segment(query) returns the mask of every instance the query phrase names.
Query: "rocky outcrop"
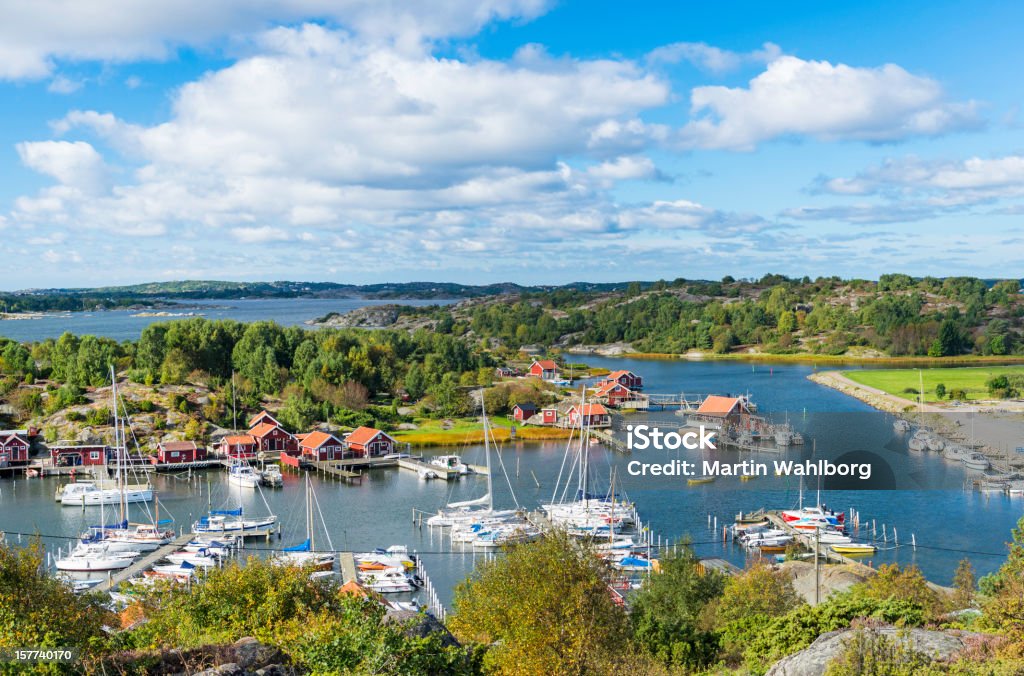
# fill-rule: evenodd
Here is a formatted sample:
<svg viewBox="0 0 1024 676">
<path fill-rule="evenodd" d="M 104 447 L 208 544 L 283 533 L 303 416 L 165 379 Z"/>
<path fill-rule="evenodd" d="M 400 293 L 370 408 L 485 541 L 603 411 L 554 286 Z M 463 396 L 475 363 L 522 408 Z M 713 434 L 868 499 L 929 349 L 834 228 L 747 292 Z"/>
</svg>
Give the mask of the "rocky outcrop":
<svg viewBox="0 0 1024 676">
<path fill-rule="evenodd" d="M 102 669 L 105 673 L 137 673 L 140 666 L 148 674 L 168 675 L 191 674 L 209 676 L 220 675 L 243 676 L 287 676 L 299 673 L 289 663 L 287 656 L 278 648 L 261 643 L 254 638 L 245 637 L 229 645 L 217 645 L 185 650 L 135 651 L 121 653 L 103 660 Z"/>
<path fill-rule="evenodd" d="M 432 328 L 437 322 L 429 317 L 416 315 L 407 313 L 410 306 L 395 304 L 384 304 L 386 305 L 369 306 L 356 309 L 343 313 L 332 312 L 323 317 L 306 321 L 306 325 L 316 327 L 339 328 L 357 328 L 372 329 L 387 328 L 412 331 L 421 328 Z"/>
<path fill-rule="evenodd" d="M 953 630 L 938 631 L 919 628 L 905 629 L 889 626 L 866 629 L 900 642 L 906 646 L 937 661 L 950 661 L 962 652 L 986 640 L 994 638 L 987 635 Z M 782 659 L 770 668 L 765 676 L 822 676 L 832 661 L 841 654 L 847 641 L 852 637 L 856 629 L 847 629 L 820 635 L 810 646 L 799 652 Z"/>
</svg>

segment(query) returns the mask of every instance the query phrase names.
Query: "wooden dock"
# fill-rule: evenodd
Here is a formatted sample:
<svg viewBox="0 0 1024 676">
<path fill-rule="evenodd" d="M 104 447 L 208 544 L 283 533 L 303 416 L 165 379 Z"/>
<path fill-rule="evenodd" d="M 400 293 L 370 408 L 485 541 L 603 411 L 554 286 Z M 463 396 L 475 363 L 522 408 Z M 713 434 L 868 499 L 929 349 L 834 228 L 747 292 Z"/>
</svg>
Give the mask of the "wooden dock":
<svg viewBox="0 0 1024 676">
<path fill-rule="evenodd" d="M 109 575 L 107 580 L 97 587 L 103 591 L 111 591 L 121 583 L 153 567 L 159 561 L 168 555 L 178 550 L 190 541 L 194 535 L 190 533 L 180 536 L 170 543 L 166 544 L 138 559 L 128 567 Z"/>
<path fill-rule="evenodd" d="M 357 582 L 357 571 L 353 552 L 339 552 L 337 557 L 340 571 L 342 584 L 350 582 Z"/>
<path fill-rule="evenodd" d="M 363 473 L 360 471 L 353 471 L 337 464 L 340 461 L 317 461 L 308 463 L 308 467 L 318 474 L 326 478 L 332 478 L 344 481 L 348 483 L 362 483 Z"/>
<path fill-rule="evenodd" d="M 795 541 L 799 542 L 813 553 L 816 548 L 814 535 L 798 531 L 782 518 L 781 514 L 777 512 L 767 512 L 766 515 L 773 526 L 784 531 L 793 536 Z M 877 571 L 858 560 L 835 552 L 828 544 L 820 543 L 817 546 L 817 554 L 819 558 L 836 563 L 850 565 L 874 575 Z"/>
<path fill-rule="evenodd" d="M 595 438 L 616 451 L 624 453 L 629 453 L 631 452 L 627 444 L 613 435 L 609 430 L 601 429 L 591 429 L 589 432 L 592 438 Z"/>
</svg>

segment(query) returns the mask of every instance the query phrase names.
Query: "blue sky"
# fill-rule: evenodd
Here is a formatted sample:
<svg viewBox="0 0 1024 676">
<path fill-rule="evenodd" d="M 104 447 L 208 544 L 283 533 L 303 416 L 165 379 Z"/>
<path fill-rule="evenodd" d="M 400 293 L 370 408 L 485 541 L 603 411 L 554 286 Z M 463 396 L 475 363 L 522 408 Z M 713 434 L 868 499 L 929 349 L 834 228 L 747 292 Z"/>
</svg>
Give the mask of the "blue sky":
<svg viewBox="0 0 1024 676">
<path fill-rule="evenodd" d="M 326 280 L 357 283 L 422 280 L 541 283 L 667 278 L 752 277 L 767 273 L 875 277 L 882 272 L 1019 278 L 1024 257 L 1024 136 L 1019 77 L 1024 51 L 1016 34 L 1024 7 L 1002 2 L 702 3 L 515 0 L 425 0 L 409 3 L 362 0 L 152 0 L 143 13 L 129 0 L 41 0 L 0 10 L 0 236 L 9 255 L 0 288 L 100 285 L 186 278 Z"/>
</svg>

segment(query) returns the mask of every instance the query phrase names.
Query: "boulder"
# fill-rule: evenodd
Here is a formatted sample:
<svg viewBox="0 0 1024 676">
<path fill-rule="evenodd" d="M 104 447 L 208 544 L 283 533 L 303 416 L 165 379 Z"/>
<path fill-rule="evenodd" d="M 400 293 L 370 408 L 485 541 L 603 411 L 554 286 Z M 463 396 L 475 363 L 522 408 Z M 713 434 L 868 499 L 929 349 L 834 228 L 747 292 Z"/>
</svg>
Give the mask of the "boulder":
<svg viewBox="0 0 1024 676">
<path fill-rule="evenodd" d="M 953 630 L 941 631 L 918 628 L 906 629 L 889 626 L 885 626 L 866 630 L 904 642 L 915 650 L 923 653 L 935 660 L 948 661 L 980 640 L 991 638 L 986 635 Z M 804 650 L 784 658 L 772 666 L 765 676 L 822 676 L 833 659 L 840 655 L 847 641 L 856 630 L 851 628 L 823 634 Z"/>
</svg>

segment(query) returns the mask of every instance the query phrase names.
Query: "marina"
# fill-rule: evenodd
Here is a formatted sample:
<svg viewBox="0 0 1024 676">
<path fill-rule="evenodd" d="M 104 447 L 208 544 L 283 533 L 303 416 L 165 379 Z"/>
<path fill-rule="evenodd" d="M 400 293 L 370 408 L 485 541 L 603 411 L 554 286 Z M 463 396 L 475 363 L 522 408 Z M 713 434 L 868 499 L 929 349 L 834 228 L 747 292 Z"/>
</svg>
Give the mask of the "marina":
<svg viewBox="0 0 1024 676">
<path fill-rule="evenodd" d="M 947 585 L 957 560 L 969 555 L 981 574 L 995 568 L 1004 556 L 1003 541 L 1024 507 L 1024 501 L 1006 494 L 965 490 L 966 467 L 943 459 L 940 453 L 915 453 L 906 447 L 911 435 L 896 433 L 891 418 L 805 379 L 809 367 L 760 367 L 741 364 L 632 361 L 629 368 L 643 372 L 650 388 L 668 390 L 671 383 L 692 382 L 695 391 L 751 391 L 762 416 L 789 413 L 789 422 L 808 442 L 779 452 L 782 459 L 802 460 L 823 446 L 836 453 L 871 447 L 897 472 L 927 478 L 928 486 L 914 491 L 830 491 L 828 502 L 853 506 L 886 526 L 887 539 L 871 556 L 854 556 L 866 566 L 892 562 L 918 564 L 930 579 Z M 336 551 L 339 574 L 346 575 L 343 552 L 367 552 L 399 542 L 416 552 L 442 602 L 449 601 L 452 587 L 495 550 L 457 542 L 425 522 L 447 503 L 480 499 L 487 476 L 470 472 L 450 481 L 424 481 L 414 469 L 401 469 L 398 458 L 342 459 L 300 468 L 284 467 L 281 489 L 245 490 L 228 483 L 224 467 L 148 475 L 160 503 L 160 519 L 172 519 L 177 538 L 209 510 L 243 508 L 248 516 L 269 512 L 280 515 L 273 532 L 261 531 L 243 547 L 247 555 L 269 556 L 295 540 L 305 527 L 299 524 L 305 475 L 311 477 Z M 774 509 L 798 503 L 798 484 L 784 477 L 768 476 L 752 481 L 721 477 L 711 483 L 677 486 L 640 481 L 624 472 L 625 459 L 595 434 L 600 443 L 587 445 L 592 474 L 607 491 L 611 470 L 617 469 L 616 494 L 628 495 L 652 540 L 648 543 L 638 534 L 616 533 L 610 543 L 629 537 L 656 553 L 689 535 L 699 556 L 743 567 L 751 554 L 721 537 L 708 523 L 709 512 L 724 522 L 738 512 L 761 506 Z M 60 508 L 53 495 L 69 476 L 0 480 L 0 503 L 8 542 L 25 542 L 37 532 L 54 553 L 99 519 L 99 507 Z M 507 470 L 493 477 L 494 510 L 521 510 L 535 528 L 545 530 L 549 519 L 539 506 L 550 502 L 566 452 L 566 442 L 517 442 L 495 448 Z M 427 464 L 434 457 L 458 455 L 464 464 L 485 467 L 482 443 L 427 450 L 417 463 Z M 700 461 L 700 453 L 642 451 L 631 455 L 653 461 L 680 458 Z M 683 420 L 672 411 L 646 413 L 645 420 L 670 426 Z M 724 448 L 708 458 L 735 463 L 748 455 Z M 947 527 L 941 538 L 924 526 L 939 517 Z M 142 504 L 130 506 L 130 519 L 137 519 L 145 512 Z M 593 358 L 595 365 L 620 364 L 623 360 Z M 891 543 L 894 525 L 902 537 L 897 548 Z M 357 479 L 329 471 L 329 467 L 359 475 Z M 613 428 L 607 433 L 621 439 L 622 430 Z M 916 548 L 910 546 L 909 534 L 916 533 Z M 985 514 L 983 528 L 978 525 L 978 514 Z M 409 513 L 424 514 L 410 523 Z"/>
</svg>

